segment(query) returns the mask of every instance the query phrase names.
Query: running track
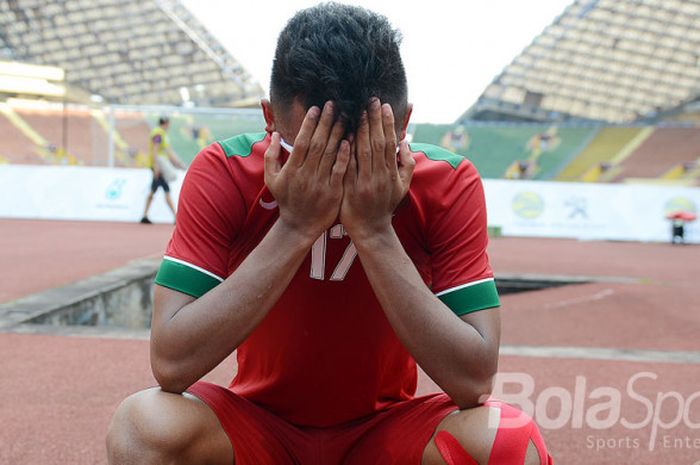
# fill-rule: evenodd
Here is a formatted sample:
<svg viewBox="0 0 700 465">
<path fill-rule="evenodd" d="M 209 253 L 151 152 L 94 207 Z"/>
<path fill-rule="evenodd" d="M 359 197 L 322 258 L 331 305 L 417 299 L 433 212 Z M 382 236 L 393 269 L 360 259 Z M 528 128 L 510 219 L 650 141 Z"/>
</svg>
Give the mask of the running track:
<svg viewBox="0 0 700 465">
<path fill-rule="evenodd" d="M 700 247 L 692 246 L 501 238 L 492 241 L 490 252 L 495 273 L 523 273 L 608 276 L 610 281 L 504 296 L 503 301 L 503 354 L 499 370 L 507 376 L 533 382 L 532 400 L 554 394 L 537 415 L 551 426 L 542 430 L 557 464 L 662 464 L 695 465 L 700 459 L 700 430 L 684 422 L 655 432 L 645 417 L 650 413 L 660 413 L 659 421 L 671 424 L 678 411 L 678 400 L 685 404 L 687 417 L 700 428 L 700 394 L 694 403 L 687 402 L 700 388 Z M 103 440 L 110 415 L 124 396 L 154 383 L 148 364 L 148 344 L 142 339 L 89 338 L 48 335 L 0 334 L 0 465 L 59 464 L 105 464 Z M 127 264 L 130 260 L 162 254 L 172 226 L 36 221 L 0 221 L 0 303 L 45 289 L 59 286 Z M 592 407 L 606 399 L 593 399 L 597 388 L 614 388 L 623 394 L 619 416 L 642 427 L 628 430 L 615 420 L 603 429 L 594 429 L 596 418 L 601 421 L 610 411 L 595 412 Z M 236 366 L 230 358 L 208 376 L 212 381 L 226 383 Z M 640 373 L 647 373 L 634 384 L 637 400 L 624 393 L 629 379 Z M 558 400 L 564 392 L 578 400 L 562 410 Z M 429 379 L 422 377 L 419 392 L 428 392 L 436 389 Z M 649 409 L 639 398 L 655 403 L 660 395 L 661 409 Z M 516 392 L 522 385 L 508 384 L 505 391 Z"/>
</svg>

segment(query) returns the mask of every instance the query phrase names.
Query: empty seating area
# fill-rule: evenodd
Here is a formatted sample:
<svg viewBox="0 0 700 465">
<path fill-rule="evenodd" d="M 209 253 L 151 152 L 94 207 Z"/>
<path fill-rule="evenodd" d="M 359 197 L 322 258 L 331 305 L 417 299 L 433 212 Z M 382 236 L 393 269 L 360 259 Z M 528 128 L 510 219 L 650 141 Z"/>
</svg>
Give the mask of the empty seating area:
<svg viewBox="0 0 700 465">
<path fill-rule="evenodd" d="M 107 135 L 102 127 L 97 123 L 88 110 L 78 110 L 72 109 L 67 111 L 49 109 L 45 110 L 16 110 L 17 114 L 48 142 L 47 149 L 51 152 L 62 150 L 68 159 L 77 159 L 82 164 L 93 166 L 103 166 L 107 164 Z"/>
<path fill-rule="evenodd" d="M 558 128 L 554 126 L 526 125 L 491 125 L 485 124 L 472 126 L 466 125 L 461 126 L 421 124 L 415 126 L 413 141 L 432 143 L 466 156 L 477 168 L 484 178 L 503 178 L 514 163 L 522 163 L 527 166 L 527 178 L 536 179 L 551 179 L 556 175 L 559 169 L 573 157 L 581 147 L 595 132 L 593 128 L 576 127 Z"/>
<path fill-rule="evenodd" d="M 577 126 L 511 125 L 485 122 L 472 125 L 441 125 L 419 124 L 412 127 L 412 141 L 436 144 L 465 156 L 475 165 L 483 177 L 488 178 L 551 180 L 573 182 L 626 182 L 653 181 L 691 185 L 700 184 L 700 127 L 656 127 L 650 126 L 624 127 Z"/>
<path fill-rule="evenodd" d="M 691 185 L 700 184 L 700 127 L 635 127 L 553 126 L 525 124 L 480 123 L 472 125 L 442 125 L 422 124 L 412 125 L 409 131 L 413 142 L 432 143 L 467 157 L 485 178 L 550 180 L 574 182 L 620 182 L 653 181 Z M 97 110 L 73 105 L 64 110 L 54 105 L 43 108 L 13 108 L 0 101 L 0 163 L 35 164 L 79 164 L 89 166 L 108 166 L 110 127 L 114 123 L 112 138 L 115 166 L 134 167 L 148 167 L 148 140 L 151 129 L 157 125 L 159 116 L 170 117 L 169 140 L 174 152 L 188 165 L 201 149 L 212 142 L 247 132 L 261 132 L 265 127 L 260 110 L 200 109 L 189 111 L 179 109 L 168 112 L 141 111 L 136 107 L 119 107 L 114 110 Z"/>
<path fill-rule="evenodd" d="M 178 114 L 170 116 L 170 127 L 168 133 L 171 146 L 175 152 L 185 163 L 189 163 L 202 148 L 216 140 L 222 140 L 241 133 L 262 131 L 265 127 L 261 112 L 241 110 L 235 113 L 214 113 Z M 152 126 L 156 126 L 159 115 L 149 115 L 148 120 Z"/>
<path fill-rule="evenodd" d="M 3 112 L 0 112 L 0 158 L 4 163 L 21 164 L 43 164 L 44 160 L 39 154 L 37 145 L 20 131 Z"/>
<path fill-rule="evenodd" d="M 631 178 L 657 178 L 662 177 L 677 166 L 682 169 L 684 165 L 692 166 L 696 160 L 700 159 L 700 128 L 656 128 L 652 134 L 623 162 L 621 174 L 617 177 L 618 181 Z M 678 177 L 683 177 L 682 170 Z"/>
<path fill-rule="evenodd" d="M 586 176 L 594 176 L 595 172 L 601 173 L 610 168 L 612 161 L 640 132 L 643 128 L 605 127 L 598 130 L 597 134 L 575 158 L 556 176 L 556 180 L 563 181 L 581 181 L 586 180 Z"/>
<path fill-rule="evenodd" d="M 112 111 L 72 105 L 64 109 L 59 105 L 24 101 L 18 108 L 0 101 L 0 163 L 27 164 L 76 164 L 90 166 L 109 166 L 110 129 L 113 123 L 112 141 L 115 166 L 132 167 L 148 167 L 149 134 L 162 114 L 123 107 Z M 209 113 L 200 111 L 187 113 L 178 111 L 165 112 L 171 123 L 168 133 L 171 147 L 187 165 L 202 148 L 216 140 L 224 139 L 245 132 L 259 132 L 265 129 L 261 111 L 218 109 Z"/>
<path fill-rule="evenodd" d="M 15 57 L 27 62 L 62 67 L 66 73 L 66 80 L 70 85 L 100 96 L 109 102 L 123 104 L 167 104 L 178 105 L 190 101 L 200 105 L 221 106 L 235 105 L 248 99 L 257 99 L 263 95 L 262 88 L 203 26 L 176 0 L 143 1 L 135 0 L 29 0 L 23 2 L 0 0 L 0 44 L 9 58 Z"/>
<path fill-rule="evenodd" d="M 143 118 L 143 114 L 139 112 L 131 112 L 117 111 L 114 115 L 114 124 L 115 128 L 113 140 L 117 154 L 117 158 L 123 165 L 141 167 L 148 165 L 147 157 L 149 144 L 148 139 L 151 128 L 148 122 Z"/>
<path fill-rule="evenodd" d="M 641 119 L 654 119 L 665 111 L 697 97 L 700 72 L 697 53 L 700 42 L 696 21 L 700 13 L 700 2 L 680 0 L 646 1 L 634 0 L 579 0 L 571 2 L 560 15 L 495 77 L 476 102 L 463 116 L 463 120 L 594 121 L 610 124 L 632 123 Z"/>
</svg>

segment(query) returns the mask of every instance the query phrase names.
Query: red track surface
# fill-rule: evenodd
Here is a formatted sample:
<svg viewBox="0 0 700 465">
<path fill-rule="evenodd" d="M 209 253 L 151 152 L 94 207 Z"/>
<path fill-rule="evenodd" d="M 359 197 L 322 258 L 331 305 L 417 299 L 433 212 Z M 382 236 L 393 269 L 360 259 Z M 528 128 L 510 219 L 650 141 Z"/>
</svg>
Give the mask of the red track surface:
<svg viewBox="0 0 700 465">
<path fill-rule="evenodd" d="M 0 220 L 0 303 L 46 289 L 56 287 L 122 266 L 134 259 L 162 255 L 173 227 L 168 225 L 148 225 L 120 223 L 45 221 Z"/>
<path fill-rule="evenodd" d="M 503 297 L 503 344 L 515 345 L 566 346 L 700 351 L 700 291 L 696 290 L 700 273 L 700 247 L 674 247 L 662 244 L 638 244 L 526 239 L 499 239 L 492 242 L 491 255 L 496 272 L 509 272 L 636 277 L 642 281 L 628 284 L 599 283 L 510 295 Z M 130 393 L 153 384 L 148 362 L 148 347 L 146 341 L 7 334 L 0 334 L 0 465 L 59 464 L 106 464 L 103 442 L 109 418 L 121 399 Z M 126 264 L 130 260 L 162 253 L 170 233 L 170 227 L 121 224 L 23 221 L 0 221 L 0 301 L 57 286 Z M 700 365 L 519 357 L 501 358 L 502 373 L 526 373 L 534 382 L 533 400 L 547 387 L 561 387 L 572 396 L 577 375 L 585 377 L 587 385 L 582 392 L 584 414 L 593 415 L 591 407 L 605 399 L 590 399 L 596 388 L 608 386 L 623 391 L 621 416 L 636 423 L 644 419 L 647 407 L 624 394 L 629 378 L 639 372 L 653 372 L 657 378 L 638 381 L 635 390 L 655 403 L 657 394 L 677 390 L 684 400 L 700 389 Z M 650 453 L 651 425 L 636 430 L 624 429 L 617 420 L 611 428 L 593 430 L 585 420 L 581 428 L 575 426 L 574 413 L 561 409 L 556 399 L 547 404 L 550 418 L 562 414 L 567 421 L 565 426 L 542 430 L 558 464 L 694 464 L 700 459 L 700 430 L 681 425 L 659 432 Z M 229 359 L 209 376 L 214 382 L 227 383 L 234 366 Z M 663 420 L 671 421 L 678 407 L 671 398 L 661 410 Z M 700 397 L 688 407 L 691 420 L 700 424 Z M 435 389 L 429 378 L 421 378 L 420 392 Z M 508 392 L 518 391 L 518 385 L 510 385 Z"/>
</svg>

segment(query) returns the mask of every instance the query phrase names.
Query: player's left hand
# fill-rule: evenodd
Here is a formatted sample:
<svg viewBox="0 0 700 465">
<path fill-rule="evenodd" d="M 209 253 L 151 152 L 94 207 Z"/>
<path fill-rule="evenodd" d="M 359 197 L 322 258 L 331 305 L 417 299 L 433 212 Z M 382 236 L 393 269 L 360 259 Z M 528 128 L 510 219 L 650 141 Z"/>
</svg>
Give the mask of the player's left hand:
<svg viewBox="0 0 700 465">
<path fill-rule="evenodd" d="M 368 109 L 363 115 L 353 143 L 353 152 L 344 180 L 344 192 L 339 219 L 354 242 L 384 231 L 391 226 L 391 219 L 394 211 L 408 191 L 415 166 L 415 162 L 405 141 L 401 143 L 397 159 L 397 139 L 393 111 L 390 105 L 386 103 L 382 105 L 376 97 L 370 101 Z"/>
</svg>

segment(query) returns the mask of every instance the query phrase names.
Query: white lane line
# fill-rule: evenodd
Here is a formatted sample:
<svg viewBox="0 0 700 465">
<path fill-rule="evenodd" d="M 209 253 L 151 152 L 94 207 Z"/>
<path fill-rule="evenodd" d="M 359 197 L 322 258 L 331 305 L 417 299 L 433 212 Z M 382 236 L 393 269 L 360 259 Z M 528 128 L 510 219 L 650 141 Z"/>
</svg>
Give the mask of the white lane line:
<svg viewBox="0 0 700 465">
<path fill-rule="evenodd" d="M 618 361 L 664 363 L 693 364 L 700 364 L 700 351 L 674 351 L 606 348 L 582 347 L 533 346 L 520 345 L 503 345 L 500 349 L 500 355 L 539 358 L 555 358 Z"/>
<path fill-rule="evenodd" d="M 594 294 L 590 294 L 583 296 L 571 298 L 548 304 L 543 307 L 549 309 L 565 307 L 578 304 L 597 301 L 604 299 L 614 294 L 615 290 L 607 288 L 609 289 L 604 289 Z"/>
</svg>

